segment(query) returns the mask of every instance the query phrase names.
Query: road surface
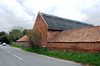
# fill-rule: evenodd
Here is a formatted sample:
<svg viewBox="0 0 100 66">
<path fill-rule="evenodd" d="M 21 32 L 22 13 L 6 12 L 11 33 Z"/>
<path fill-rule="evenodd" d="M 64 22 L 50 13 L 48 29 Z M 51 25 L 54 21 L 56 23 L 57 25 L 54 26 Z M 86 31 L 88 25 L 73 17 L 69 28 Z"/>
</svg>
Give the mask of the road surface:
<svg viewBox="0 0 100 66">
<path fill-rule="evenodd" d="M 47 56 L 40 55 L 33 53 L 22 50 L 18 48 L 11 47 L 7 45 L 8 46 L 4 46 L 0 45 L 0 66 L 84 66 L 82 65 L 81 64 L 72 62 L 59 59 L 52 58 Z"/>
</svg>

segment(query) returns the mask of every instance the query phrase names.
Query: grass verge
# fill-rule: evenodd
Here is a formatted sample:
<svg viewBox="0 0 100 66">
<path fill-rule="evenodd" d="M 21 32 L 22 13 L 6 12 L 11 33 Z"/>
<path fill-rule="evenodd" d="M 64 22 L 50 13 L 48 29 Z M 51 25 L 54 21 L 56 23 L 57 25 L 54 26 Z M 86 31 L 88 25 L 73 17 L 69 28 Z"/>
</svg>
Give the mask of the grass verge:
<svg viewBox="0 0 100 66">
<path fill-rule="evenodd" d="M 93 54 L 91 53 L 77 53 L 66 51 L 51 51 L 38 48 L 30 49 L 32 48 L 26 48 L 26 49 L 23 47 L 18 46 L 14 45 L 10 45 L 11 47 L 15 47 L 20 48 L 23 50 L 24 50 L 37 53 L 40 54 L 49 56 L 58 58 L 62 59 L 69 60 L 77 62 L 84 64 L 87 64 L 96 66 L 100 66 L 100 54 L 98 53 Z"/>
</svg>

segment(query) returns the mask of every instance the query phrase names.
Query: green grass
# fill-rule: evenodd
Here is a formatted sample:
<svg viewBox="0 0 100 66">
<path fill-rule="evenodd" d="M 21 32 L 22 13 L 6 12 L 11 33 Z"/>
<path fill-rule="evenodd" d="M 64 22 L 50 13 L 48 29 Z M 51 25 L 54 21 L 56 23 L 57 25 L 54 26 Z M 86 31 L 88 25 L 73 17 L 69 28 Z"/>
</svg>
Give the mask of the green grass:
<svg viewBox="0 0 100 66">
<path fill-rule="evenodd" d="M 21 48 L 23 50 L 24 50 L 37 53 L 40 54 L 49 56 L 58 58 L 62 59 L 69 60 L 77 62 L 84 64 L 95 65 L 96 66 L 100 66 L 100 54 L 98 53 L 93 54 L 91 53 L 77 53 L 66 51 L 51 51 L 38 48 L 34 48 L 34 49 L 29 48 L 25 49 L 24 47 L 14 46 L 16 45 L 11 45 L 9 46 Z"/>
</svg>

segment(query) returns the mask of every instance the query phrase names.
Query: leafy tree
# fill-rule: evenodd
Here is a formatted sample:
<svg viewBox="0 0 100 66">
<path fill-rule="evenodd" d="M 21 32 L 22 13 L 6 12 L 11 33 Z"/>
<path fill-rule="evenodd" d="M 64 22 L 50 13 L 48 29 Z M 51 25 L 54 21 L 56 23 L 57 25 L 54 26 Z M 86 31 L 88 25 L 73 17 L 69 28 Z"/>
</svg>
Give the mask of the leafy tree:
<svg viewBox="0 0 100 66">
<path fill-rule="evenodd" d="M 9 34 L 8 36 L 8 40 L 11 42 L 11 41 L 15 41 L 22 37 L 23 35 L 21 31 L 17 29 L 13 29 Z"/>
<path fill-rule="evenodd" d="M 6 43 L 10 43 L 9 42 L 7 38 L 8 35 L 6 33 L 4 36 L 3 34 L 0 38 L 0 42 Z"/>
<path fill-rule="evenodd" d="M 28 42 L 31 48 L 40 47 L 41 35 L 41 34 L 38 30 L 34 28 L 34 29 L 29 30 L 27 34 L 28 38 Z"/>
<path fill-rule="evenodd" d="M 29 30 L 28 29 L 24 29 L 23 31 L 23 35 L 27 35 L 27 34 Z"/>
</svg>

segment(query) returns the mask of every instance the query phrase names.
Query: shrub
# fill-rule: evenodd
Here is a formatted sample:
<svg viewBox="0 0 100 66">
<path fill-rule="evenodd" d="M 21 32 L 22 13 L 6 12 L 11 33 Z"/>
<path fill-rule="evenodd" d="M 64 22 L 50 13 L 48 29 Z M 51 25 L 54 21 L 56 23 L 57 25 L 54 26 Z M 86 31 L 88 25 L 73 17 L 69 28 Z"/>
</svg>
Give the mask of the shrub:
<svg viewBox="0 0 100 66">
<path fill-rule="evenodd" d="M 27 33 L 28 39 L 28 43 L 30 47 L 31 48 L 40 47 L 41 35 L 41 34 L 38 30 L 34 28 L 34 29 L 28 31 L 28 35 Z"/>
</svg>

